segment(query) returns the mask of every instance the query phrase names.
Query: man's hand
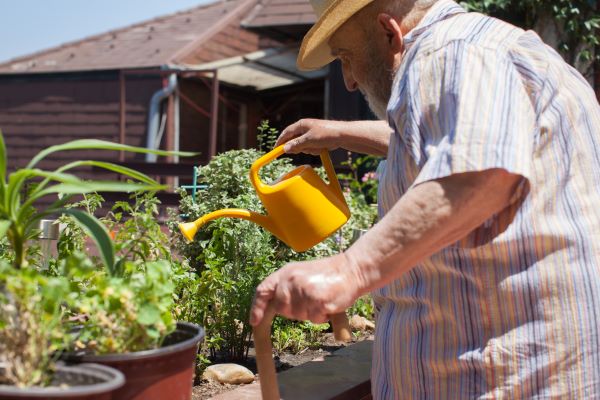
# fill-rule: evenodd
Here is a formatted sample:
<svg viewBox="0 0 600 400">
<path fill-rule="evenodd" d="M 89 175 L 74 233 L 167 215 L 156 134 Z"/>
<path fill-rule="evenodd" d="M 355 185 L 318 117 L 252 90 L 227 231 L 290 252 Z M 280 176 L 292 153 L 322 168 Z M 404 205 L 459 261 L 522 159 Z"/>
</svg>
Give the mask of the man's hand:
<svg viewBox="0 0 600 400">
<path fill-rule="evenodd" d="M 339 148 L 366 154 L 381 155 L 386 155 L 392 128 L 384 121 L 335 121 L 315 119 L 302 119 L 297 122 L 285 128 L 277 140 L 275 146 L 285 144 L 284 149 L 286 153 L 304 153 L 319 155 L 323 149 L 332 150 Z"/>
<path fill-rule="evenodd" d="M 314 119 L 302 119 L 285 128 L 277 140 L 275 147 L 285 143 L 284 149 L 286 153 L 299 153 L 301 152 L 315 155 L 319 155 L 322 149 L 333 150 L 340 147 L 340 139 L 345 128 L 344 126 L 348 122 L 338 121 L 333 121 Z"/>
<path fill-rule="evenodd" d="M 290 263 L 266 278 L 257 288 L 251 313 L 250 324 L 256 327 L 261 321 L 269 303 L 273 306 L 276 313 L 290 319 L 303 320 L 308 320 L 319 323 L 327 322 L 329 314 L 341 312 L 352 305 L 355 300 L 360 294 L 359 290 L 360 284 L 350 260 L 346 258 L 344 254 L 334 256 L 318 260 L 304 262 Z"/>
</svg>

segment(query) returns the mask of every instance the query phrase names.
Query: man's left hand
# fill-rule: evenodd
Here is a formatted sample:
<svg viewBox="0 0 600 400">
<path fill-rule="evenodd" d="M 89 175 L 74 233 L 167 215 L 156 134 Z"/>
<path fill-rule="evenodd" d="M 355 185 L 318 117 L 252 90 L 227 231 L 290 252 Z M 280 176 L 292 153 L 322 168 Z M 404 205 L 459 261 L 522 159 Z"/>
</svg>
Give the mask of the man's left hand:
<svg viewBox="0 0 600 400">
<path fill-rule="evenodd" d="M 288 264 L 265 279 L 257 288 L 251 312 L 250 322 L 254 327 L 260 323 L 268 306 L 271 305 L 276 313 L 290 319 L 301 320 L 309 320 L 315 323 L 324 323 L 329 319 L 328 315 L 344 311 L 353 304 L 356 298 L 360 295 L 358 278 L 354 272 L 350 261 L 343 253 L 327 258 L 303 262 L 297 262 Z"/>
</svg>

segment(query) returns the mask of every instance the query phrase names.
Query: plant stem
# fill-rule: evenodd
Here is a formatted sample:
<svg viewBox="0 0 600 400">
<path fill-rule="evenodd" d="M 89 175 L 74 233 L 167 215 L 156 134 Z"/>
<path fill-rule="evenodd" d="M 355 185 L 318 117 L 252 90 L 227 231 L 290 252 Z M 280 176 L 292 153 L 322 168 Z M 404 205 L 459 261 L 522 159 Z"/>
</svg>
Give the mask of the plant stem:
<svg viewBox="0 0 600 400">
<path fill-rule="evenodd" d="M 20 269 L 24 265 L 25 261 L 25 256 L 23 240 L 23 236 L 14 226 L 9 230 L 8 234 L 9 240 L 13 248 L 15 257 L 13 262 L 15 269 Z"/>
</svg>

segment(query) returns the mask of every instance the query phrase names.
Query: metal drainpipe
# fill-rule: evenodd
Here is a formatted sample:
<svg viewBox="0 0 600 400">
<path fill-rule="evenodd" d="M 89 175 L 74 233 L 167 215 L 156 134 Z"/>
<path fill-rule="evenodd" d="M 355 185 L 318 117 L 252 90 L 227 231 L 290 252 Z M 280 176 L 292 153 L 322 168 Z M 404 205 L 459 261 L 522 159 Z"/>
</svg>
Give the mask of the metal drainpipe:
<svg viewBox="0 0 600 400">
<path fill-rule="evenodd" d="M 160 145 L 160 143 L 156 143 L 159 125 L 159 117 L 160 105 L 162 101 L 173 93 L 177 86 L 177 74 L 171 74 L 169 77 L 167 86 L 154 93 L 151 99 L 150 104 L 148 118 L 147 141 L 146 147 L 149 149 L 157 149 Z M 146 154 L 146 162 L 157 162 L 157 155 L 153 154 Z M 175 136 L 179 137 L 179 132 L 175 131 Z"/>
</svg>

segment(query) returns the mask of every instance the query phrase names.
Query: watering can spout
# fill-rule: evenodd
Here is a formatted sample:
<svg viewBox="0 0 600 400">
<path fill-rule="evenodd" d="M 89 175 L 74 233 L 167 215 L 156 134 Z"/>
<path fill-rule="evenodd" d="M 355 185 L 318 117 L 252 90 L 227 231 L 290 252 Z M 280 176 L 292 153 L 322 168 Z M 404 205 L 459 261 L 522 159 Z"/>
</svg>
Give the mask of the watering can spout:
<svg viewBox="0 0 600 400">
<path fill-rule="evenodd" d="M 195 235 L 198 229 L 210 221 L 218 218 L 227 217 L 245 219 L 260 225 L 282 240 L 283 238 L 283 232 L 273 223 L 272 219 L 268 216 L 244 209 L 222 209 L 209 213 L 194 221 L 179 224 L 179 228 L 184 237 L 189 241 L 193 241 Z"/>
</svg>

